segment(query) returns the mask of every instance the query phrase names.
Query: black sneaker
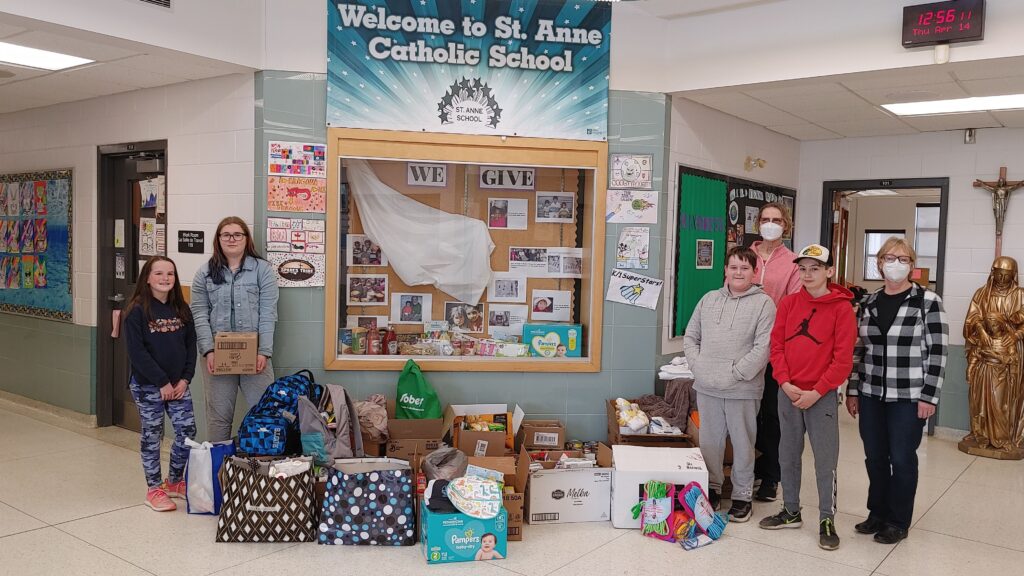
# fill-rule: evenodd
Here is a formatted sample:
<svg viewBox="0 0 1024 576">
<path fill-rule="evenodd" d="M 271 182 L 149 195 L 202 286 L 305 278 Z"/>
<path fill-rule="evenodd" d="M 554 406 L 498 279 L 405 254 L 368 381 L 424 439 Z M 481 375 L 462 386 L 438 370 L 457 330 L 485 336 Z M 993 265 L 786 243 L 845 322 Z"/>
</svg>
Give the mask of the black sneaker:
<svg viewBox="0 0 1024 576">
<path fill-rule="evenodd" d="M 759 523 L 759 527 L 763 529 L 772 530 L 787 528 L 800 528 L 802 525 L 802 519 L 799 510 L 793 513 L 790 512 L 784 507 L 778 514 L 764 518 Z"/>
<path fill-rule="evenodd" d="M 732 500 L 732 505 L 728 512 L 729 519 L 734 522 L 743 523 L 749 521 L 752 516 L 752 503 L 748 501 Z"/>
<path fill-rule="evenodd" d="M 766 502 L 771 502 L 776 500 L 778 483 L 770 480 L 763 480 L 754 497 L 757 501 Z"/>
<path fill-rule="evenodd" d="M 840 544 L 840 539 L 835 529 L 834 519 L 829 518 L 820 521 L 819 540 L 819 547 L 830 551 L 838 549 Z"/>
<path fill-rule="evenodd" d="M 874 539 L 876 542 L 884 544 L 895 544 L 908 537 L 908 531 L 891 525 L 885 525 L 875 534 Z"/>
<path fill-rule="evenodd" d="M 862 534 L 875 534 L 882 530 L 887 525 L 883 521 L 869 517 L 868 519 L 855 525 L 856 532 Z"/>
<path fill-rule="evenodd" d="M 712 489 L 711 491 L 710 489 L 708 494 L 710 506 L 716 511 L 720 510 L 722 497 L 720 492 Z"/>
</svg>

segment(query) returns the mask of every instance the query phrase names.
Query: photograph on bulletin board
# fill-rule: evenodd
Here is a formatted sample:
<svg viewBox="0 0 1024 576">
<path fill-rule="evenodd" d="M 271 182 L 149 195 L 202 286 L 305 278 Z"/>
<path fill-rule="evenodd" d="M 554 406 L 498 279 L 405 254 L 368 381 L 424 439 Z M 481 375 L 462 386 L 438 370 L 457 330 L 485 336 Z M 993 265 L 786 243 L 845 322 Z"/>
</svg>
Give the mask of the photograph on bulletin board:
<svg viewBox="0 0 1024 576">
<path fill-rule="evenodd" d="M 72 171 L 68 169 L 14 174 L 0 174 L 0 311 L 72 322 L 72 238 L 71 234 L 72 194 Z"/>
</svg>

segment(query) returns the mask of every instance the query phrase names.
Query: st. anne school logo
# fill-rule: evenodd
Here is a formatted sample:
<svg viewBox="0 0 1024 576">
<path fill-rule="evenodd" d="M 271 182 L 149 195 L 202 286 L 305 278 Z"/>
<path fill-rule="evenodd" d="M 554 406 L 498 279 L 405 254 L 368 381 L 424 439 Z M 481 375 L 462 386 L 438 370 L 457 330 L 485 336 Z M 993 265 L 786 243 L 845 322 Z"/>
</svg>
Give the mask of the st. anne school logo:
<svg viewBox="0 0 1024 576">
<path fill-rule="evenodd" d="M 451 124 L 467 126 L 485 126 L 493 129 L 498 127 L 502 111 L 493 95 L 490 87 L 478 78 L 472 80 L 463 78 L 450 86 L 445 95 L 438 104 L 440 124 Z"/>
</svg>

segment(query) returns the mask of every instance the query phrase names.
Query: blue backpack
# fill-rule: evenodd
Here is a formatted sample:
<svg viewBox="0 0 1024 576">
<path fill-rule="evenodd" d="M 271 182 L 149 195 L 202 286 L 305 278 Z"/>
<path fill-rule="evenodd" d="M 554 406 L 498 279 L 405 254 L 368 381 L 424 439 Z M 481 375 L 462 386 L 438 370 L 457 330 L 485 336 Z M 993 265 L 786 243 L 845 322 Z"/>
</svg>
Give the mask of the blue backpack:
<svg viewBox="0 0 1024 576">
<path fill-rule="evenodd" d="M 277 456 L 294 453 L 301 453 L 301 445 L 297 415 L 298 411 L 299 398 L 303 396 L 310 398 L 314 402 L 318 402 L 323 388 L 315 384 L 313 374 L 308 370 L 302 370 L 292 375 L 279 378 L 266 389 L 261 398 L 248 412 L 241 422 L 238 432 L 238 451 L 251 456 Z"/>
</svg>

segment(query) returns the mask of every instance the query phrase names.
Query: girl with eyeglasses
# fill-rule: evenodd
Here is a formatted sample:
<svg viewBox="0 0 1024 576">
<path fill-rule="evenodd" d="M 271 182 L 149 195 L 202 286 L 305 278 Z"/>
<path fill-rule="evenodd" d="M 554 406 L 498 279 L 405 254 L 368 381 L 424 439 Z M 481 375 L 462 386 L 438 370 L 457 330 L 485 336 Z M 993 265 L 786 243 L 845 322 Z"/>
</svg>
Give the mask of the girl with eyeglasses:
<svg viewBox="0 0 1024 576">
<path fill-rule="evenodd" d="M 195 322 L 199 353 L 205 360 L 204 372 L 208 441 L 227 441 L 231 436 L 236 397 L 240 388 L 249 407 L 255 405 L 274 378 L 271 360 L 279 291 L 272 265 L 257 253 L 249 228 L 241 218 L 231 216 L 223 219 L 217 226 L 212 257 L 200 267 L 193 280 L 191 309 Z M 214 336 L 220 332 L 256 332 L 258 336 L 256 374 L 214 375 Z"/>
</svg>

